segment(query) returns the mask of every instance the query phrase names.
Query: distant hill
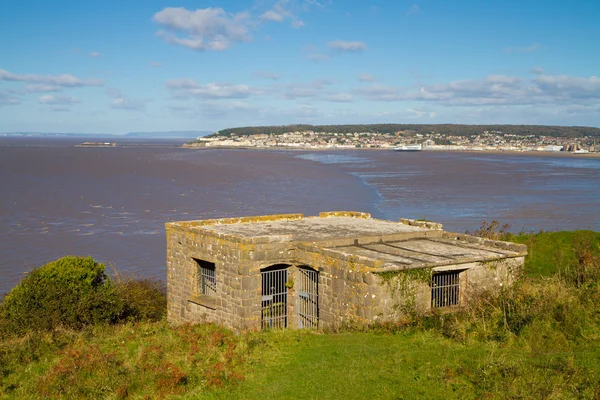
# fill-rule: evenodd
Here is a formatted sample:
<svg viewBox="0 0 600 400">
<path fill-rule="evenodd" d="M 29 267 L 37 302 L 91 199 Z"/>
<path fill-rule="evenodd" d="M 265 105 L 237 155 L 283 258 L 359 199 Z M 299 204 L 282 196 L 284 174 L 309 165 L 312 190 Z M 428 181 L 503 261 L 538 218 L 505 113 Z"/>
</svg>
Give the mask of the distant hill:
<svg viewBox="0 0 600 400">
<path fill-rule="evenodd" d="M 153 132 L 129 132 L 124 136 L 131 137 L 156 138 L 195 138 L 200 136 L 204 136 L 214 133 L 211 131 L 157 131 Z"/>
<path fill-rule="evenodd" d="M 200 136 L 205 136 L 213 133 L 213 131 L 153 131 L 151 132 L 130 132 L 124 135 L 118 134 L 96 133 L 92 134 L 88 133 L 76 133 L 54 132 L 10 132 L 0 133 L 0 136 L 25 136 L 48 137 L 104 137 L 117 138 L 122 137 L 145 138 L 184 138 L 182 139 L 196 138 Z"/>
<path fill-rule="evenodd" d="M 97 137 L 112 137 L 117 136 L 113 134 L 101 133 L 90 134 L 82 133 L 75 133 L 53 132 L 5 132 L 0 134 L 0 136 L 21 136 L 44 137 L 92 137 L 90 136 Z"/>
<path fill-rule="evenodd" d="M 470 125 L 448 124 L 352 124 L 350 125 L 299 125 L 243 127 L 224 129 L 210 136 L 227 137 L 233 134 L 244 136 L 256 134 L 280 134 L 297 131 L 313 131 L 319 133 L 342 133 L 367 132 L 385 134 L 393 134 L 400 131 L 415 133 L 428 134 L 433 132 L 447 135 L 468 136 L 477 135 L 487 131 L 508 135 L 529 136 L 527 135 L 559 137 L 600 137 L 600 128 L 573 126 L 513 125 Z"/>
</svg>

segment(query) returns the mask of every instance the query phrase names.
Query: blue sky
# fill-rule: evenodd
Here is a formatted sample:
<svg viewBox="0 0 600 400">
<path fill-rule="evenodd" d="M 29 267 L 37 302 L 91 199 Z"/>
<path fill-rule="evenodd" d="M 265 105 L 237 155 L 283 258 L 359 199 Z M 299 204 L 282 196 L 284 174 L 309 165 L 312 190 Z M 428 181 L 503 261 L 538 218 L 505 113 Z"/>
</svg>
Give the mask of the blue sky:
<svg viewBox="0 0 600 400">
<path fill-rule="evenodd" d="M 411 0 L 367 1 L 316 0 L 138 1 L 5 0 L 0 3 L 0 132 L 23 131 L 103 133 L 168 130 L 210 130 L 249 125 L 369 123 L 425 123 L 581 125 L 600 127 L 600 0 L 528 1 Z"/>
</svg>

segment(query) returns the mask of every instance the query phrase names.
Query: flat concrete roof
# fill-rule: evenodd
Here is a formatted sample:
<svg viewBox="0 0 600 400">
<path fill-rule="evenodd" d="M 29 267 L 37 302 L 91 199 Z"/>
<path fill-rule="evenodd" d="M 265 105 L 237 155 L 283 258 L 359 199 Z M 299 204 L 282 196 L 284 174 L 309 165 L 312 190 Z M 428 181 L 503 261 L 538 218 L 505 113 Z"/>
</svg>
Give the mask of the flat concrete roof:
<svg viewBox="0 0 600 400">
<path fill-rule="evenodd" d="M 429 231 L 430 229 L 377 219 L 348 217 L 308 217 L 303 219 L 289 220 L 281 220 L 209 225 L 201 226 L 199 229 L 246 238 L 270 236 L 287 236 L 289 241 L 300 242 L 315 242 L 329 240 L 382 235 L 391 235 L 400 233 Z"/>
<path fill-rule="evenodd" d="M 488 261 L 523 256 L 527 253 L 526 246 L 517 244 L 480 238 L 467 235 L 442 231 L 441 224 L 428 222 L 402 219 L 398 222 L 375 219 L 365 213 L 340 211 L 322 213 L 317 217 L 305 217 L 301 214 L 290 214 L 168 223 L 187 230 L 203 232 L 233 240 L 250 241 L 254 243 L 265 243 L 269 242 L 290 243 L 306 249 L 317 249 L 333 257 L 344 259 L 355 257 L 362 260 L 363 264 L 378 271 L 420 268 L 460 264 L 479 261 Z"/>
<path fill-rule="evenodd" d="M 391 270 L 397 267 L 407 269 L 460 264 L 478 261 L 488 261 L 520 256 L 524 253 L 518 249 L 501 248 L 487 245 L 483 243 L 471 242 L 464 240 L 466 236 L 462 235 L 462 239 L 452 238 L 446 232 L 445 237 L 421 238 L 413 238 L 405 240 L 379 241 L 381 242 L 327 247 L 327 250 L 341 253 L 345 256 L 358 256 L 373 260 L 380 260 L 384 262 L 384 267 Z"/>
</svg>

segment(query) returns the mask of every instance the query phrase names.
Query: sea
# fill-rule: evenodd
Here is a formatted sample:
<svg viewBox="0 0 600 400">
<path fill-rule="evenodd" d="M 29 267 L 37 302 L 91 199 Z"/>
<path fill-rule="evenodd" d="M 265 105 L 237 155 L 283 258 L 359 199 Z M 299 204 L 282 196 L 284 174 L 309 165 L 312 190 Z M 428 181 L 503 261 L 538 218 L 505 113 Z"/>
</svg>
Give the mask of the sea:
<svg viewBox="0 0 600 400">
<path fill-rule="evenodd" d="M 582 158 L 557 154 L 522 154 L 372 150 L 303 151 L 299 150 L 187 149 L 180 147 L 184 140 L 134 139 L 109 139 L 118 143 L 118 147 L 74 147 L 82 141 L 107 140 L 102 138 L 0 137 L 0 296 L 15 285 L 32 269 L 65 255 L 90 255 L 107 266 L 107 271 L 166 280 L 166 247 L 164 223 L 173 221 L 281 213 L 302 213 L 313 216 L 323 211 L 346 210 L 367 212 L 378 218 L 393 220 L 400 218 L 425 219 L 442 223 L 445 230 L 459 232 L 476 230 L 484 221 L 510 225 L 511 232 L 528 232 L 585 229 L 600 230 L 600 158 Z"/>
</svg>

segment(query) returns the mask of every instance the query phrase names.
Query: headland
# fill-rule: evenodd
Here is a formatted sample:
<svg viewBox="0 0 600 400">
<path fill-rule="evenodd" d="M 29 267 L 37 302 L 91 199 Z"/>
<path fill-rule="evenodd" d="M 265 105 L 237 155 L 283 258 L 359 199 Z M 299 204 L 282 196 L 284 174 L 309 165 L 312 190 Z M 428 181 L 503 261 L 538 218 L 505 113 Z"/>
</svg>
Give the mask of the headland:
<svg viewBox="0 0 600 400">
<path fill-rule="evenodd" d="M 298 125 L 232 128 L 219 131 L 209 136 L 201 137 L 183 146 L 189 148 L 203 148 L 312 150 L 344 150 L 355 149 L 413 151 L 506 152 L 511 154 L 524 153 L 541 154 L 545 153 L 574 155 L 580 157 L 600 157 L 600 128 L 515 125 L 423 125 L 375 124 L 373 125 L 330 125 L 326 126 Z"/>
</svg>

